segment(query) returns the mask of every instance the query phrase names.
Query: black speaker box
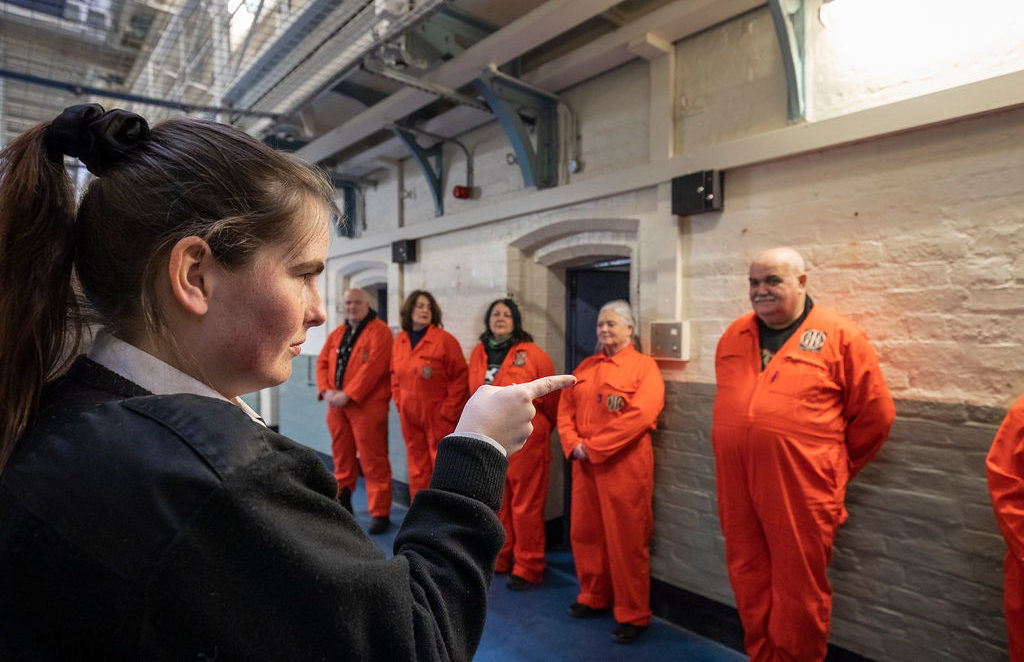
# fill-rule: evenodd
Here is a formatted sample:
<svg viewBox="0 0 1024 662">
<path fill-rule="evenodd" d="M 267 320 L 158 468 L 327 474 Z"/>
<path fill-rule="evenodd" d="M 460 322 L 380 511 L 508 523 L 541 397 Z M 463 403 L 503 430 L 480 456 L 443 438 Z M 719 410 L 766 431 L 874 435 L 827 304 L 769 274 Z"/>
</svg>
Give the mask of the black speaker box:
<svg viewBox="0 0 1024 662">
<path fill-rule="evenodd" d="M 722 176 L 718 170 L 706 170 L 677 177 L 672 179 L 672 214 L 679 216 L 690 216 L 711 211 L 721 210 L 723 206 Z"/>
<path fill-rule="evenodd" d="M 411 239 L 396 241 L 392 243 L 392 259 L 393 263 L 402 264 L 410 263 L 416 261 L 416 241 Z"/>
</svg>

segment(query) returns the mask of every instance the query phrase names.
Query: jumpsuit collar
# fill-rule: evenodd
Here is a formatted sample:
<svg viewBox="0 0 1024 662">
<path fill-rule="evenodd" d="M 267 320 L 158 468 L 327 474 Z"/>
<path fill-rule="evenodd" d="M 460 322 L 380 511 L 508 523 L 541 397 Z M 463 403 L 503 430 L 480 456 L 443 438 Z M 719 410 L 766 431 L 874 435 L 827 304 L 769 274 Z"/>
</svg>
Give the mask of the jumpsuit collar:
<svg viewBox="0 0 1024 662">
<path fill-rule="evenodd" d="M 630 358 L 633 354 L 638 353 L 636 349 L 632 342 L 621 350 L 613 355 L 609 355 L 602 349 L 597 353 L 603 358 L 601 360 L 610 361 L 617 366 L 621 365 Z"/>
</svg>

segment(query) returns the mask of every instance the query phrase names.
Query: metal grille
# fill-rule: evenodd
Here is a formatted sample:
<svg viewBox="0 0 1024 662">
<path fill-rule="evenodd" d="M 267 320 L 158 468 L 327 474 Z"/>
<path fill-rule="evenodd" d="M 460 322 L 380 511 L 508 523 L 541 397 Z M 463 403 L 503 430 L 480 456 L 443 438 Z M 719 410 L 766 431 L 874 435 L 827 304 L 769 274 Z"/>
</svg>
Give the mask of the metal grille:
<svg viewBox="0 0 1024 662">
<path fill-rule="evenodd" d="M 408 28 L 443 4 L 441 0 L 154 0 L 16 0 L 0 3 L 0 143 L 5 143 L 34 124 L 53 118 L 67 105 L 89 102 L 135 110 L 152 121 L 180 113 L 208 116 L 240 125 L 256 134 L 274 129 L 275 125 L 300 123 L 296 115 L 303 105 L 332 86 L 372 48 Z"/>
</svg>

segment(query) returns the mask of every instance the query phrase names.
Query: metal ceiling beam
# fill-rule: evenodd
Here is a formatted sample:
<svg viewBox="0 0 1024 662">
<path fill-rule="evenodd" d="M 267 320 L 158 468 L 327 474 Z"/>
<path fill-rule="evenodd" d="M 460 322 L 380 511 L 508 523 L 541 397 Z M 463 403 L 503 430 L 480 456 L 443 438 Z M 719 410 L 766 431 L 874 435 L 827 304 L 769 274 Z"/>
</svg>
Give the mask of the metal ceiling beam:
<svg viewBox="0 0 1024 662">
<path fill-rule="evenodd" d="M 483 71 L 480 79 L 475 82 L 478 90 L 487 102 L 514 149 L 525 187 L 549 188 L 558 184 L 558 132 L 557 109 L 559 101 L 557 97 L 527 85 L 517 79 L 503 74 L 492 66 Z M 531 142 L 529 133 L 519 113 L 523 107 L 533 110 L 535 121 L 536 146 Z"/>
<path fill-rule="evenodd" d="M 558 92 L 636 58 L 628 45 L 643 34 L 652 33 L 671 43 L 765 4 L 765 0 L 677 0 L 589 44 L 523 75 L 523 80 L 537 87 Z M 438 68 L 429 78 L 434 82 L 442 82 L 449 87 L 460 87 L 478 77 L 480 69 L 494 62 L 509 61 L 599 13 L 615 2 L 608 2 L 600 7 L 589 7 L 587 0 L 562 0 L 549 2 L 488 37 L 459 57 Z M 434 101 L 435 96 L 411 89 L 398 92 L 314 140 L 296 154 L 302 158 L 315 162 L 328 158 L 378 131 L 384 124 L 405 116 Z M 446 134 L 460 134 L 492 121 L 492 117 L 456 109 L 431 121 L 430 131 Z M 380 157 L 399 158 L 405 150 L 396 139 L 340 164 L 345 171 L 360 174 L 379 168 Z M 544 30 L 544 34 L 534 35 L 534 30 Z"/>
<path fill-rule="evenodd" d="M 486 104 L 473 97 L 435 83 L 419 79 L 411 75 L 396 70 L 374 60 L 368 58 L 363 61 L 362 66 L 364 70 L 372 74 L 398 82 L 408 87 L 425 91 L 451 101 L 487 112 L 489 109 Z"/>
<path fill-rule="evenodd" d="M 411 28 L 439 9 L 445 0 L 419 0 L 407 3 L 407 8 L 396 15 L 371 0 L 353 16 L 336 25 L 351 5 L 345 2 L 333 16 L 330 24 L 316 25 L 303 43 L 303 50 L 290 53 L 252 89 L 244 91 L 239 105 L 271 111 L 286 115 L 296 111 L 318 95 L 332 87 L 372 49 Z M 258 121 L 243 128 L 257 134 L 267 128 L 267 122 Z M 401 2 L 395 6 L 406 6 Z"/>
<path fill-rule="evenodd" d="M 503 64 L 561 34 L 567 30 L 617 4 L 619 0 L 550 0 L 469 48 L 460 56 L 440 66 L 427 77 L 430 82 L 457 89 L 477 78 L 480 71 L 491 63 Z M 435 100 L 435 95 L 407 87 L 328 132 L 297 152 L 299 157 L 312 162 L 322 161 L 379 130 L 386 122 L 405 117 Z"/>
<path fill-rule="evenodd" d="M 411 32 L 410 36 L 415 35 L 429 44 L 438 54 L 454 57 L 464 52 L 467 48 L 494 33 L 498 28 L 483 23 L 468 15 L 448 7 L 445 7 Z"/>
<path fill-rule="evenodd" d="M 342 80 L 330 90 L 335 93 L 355 100 L 367 107 L 371 106 L 385 99 L 389 94 L 380 92 L 368 86 L 360 85 L 347 80 Z"/>
</svg>

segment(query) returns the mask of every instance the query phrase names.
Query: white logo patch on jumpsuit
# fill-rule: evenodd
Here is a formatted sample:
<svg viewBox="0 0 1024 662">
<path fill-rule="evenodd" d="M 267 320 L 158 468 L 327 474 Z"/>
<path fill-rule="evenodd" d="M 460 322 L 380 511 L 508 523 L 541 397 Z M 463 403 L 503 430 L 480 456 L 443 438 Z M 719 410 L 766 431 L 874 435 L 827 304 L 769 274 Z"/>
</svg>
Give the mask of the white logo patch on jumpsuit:
<svg viewBox="0 0 1024 662">
<path fill-rule="evenodd" d="M 803 334 L 800 341 L 799 348 L 801 350 L 817 353 L 819 353 L 825 342 L 827 337 L 826 333 L 822 331 L 813 329 L 808 329 Z"/>
</svg>

